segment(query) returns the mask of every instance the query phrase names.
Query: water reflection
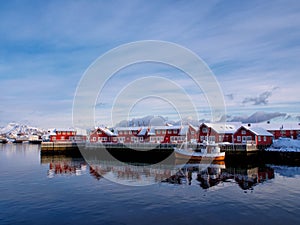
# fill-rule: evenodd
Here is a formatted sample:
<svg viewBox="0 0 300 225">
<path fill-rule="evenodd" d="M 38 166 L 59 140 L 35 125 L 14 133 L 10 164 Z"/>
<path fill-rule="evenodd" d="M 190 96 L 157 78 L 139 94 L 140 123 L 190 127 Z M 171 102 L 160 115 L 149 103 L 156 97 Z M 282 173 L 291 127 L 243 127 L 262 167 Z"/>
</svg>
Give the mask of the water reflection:
<svg viewBox="0 0 300 225">
<path fill-rule="evenodd" d="M 88 164 L 83 157 L 76 156 L 52 155 L 41 155 L 41 164 L 49 164 L 49 167 L 47 177 L 52 178 L 55 176 L 79 175 L 84 174 L 89 170 L 89 174 L 96 179 L 99 180 L 104 177 L 109 177 L 119 181 L 119 183 L 130 182 L 150 184 L 153 183 L 167 183 L 177 185 L 196 185 L 204 189 L 208 189 L 223 183 L 231 182 L 237 185 L 244 190 L 252 190 L 254 186 L 274 178 L 274 169 L 270 166 L 257 166 L 245 165 L 242 167 L 234 167 L 230 165 L 225 165 L 225 162 L 219 162 L 216 164 L 192 163 L 188 164 L 181 164 L 177 160 L 175 164 L 165 165 L 159 165 L 150 167 L 146 164 L 136 164 L 132 163 L 128 164 L 120 164 L 114 161 L 99 160 L 99 159 L 91 161 Z"/>
<path fill-rule="evenodd" d="M 84 159 L 85 158 L 79 157 L 75 157 L 63 155 L 41 155 L 41 164 L 49 164 L 49 168 L 47 172 L 47 177 L 52 178 L 56 176 L 81 175 L 86 173 L 87 169 L 87 164 Z"/>
<path fill-rule="evenodd" d="M 198 164 L 187 164 L 182 167 L 179 173 L 172 177 L 165 180 L 165 182 L 172 183 L 183 184 L 187 184 L 191 185 L 193 181 L 194 182 L 198 183 L 200 187 L 204 189 L 208 189 L 221 183 L 227 182 L 231 182 L 237 184 L 240 188 L 244 190 L 251 189 L 256 185 L 264 182 L 274 178 L 274 169 L 270 167 L 265 166 L 248 168 L 239 168 L 227 166 L 224 164 L 212 164 L 208 165 Z M 182 182 L 185 178 L 186 182 Z"/>
</svg>

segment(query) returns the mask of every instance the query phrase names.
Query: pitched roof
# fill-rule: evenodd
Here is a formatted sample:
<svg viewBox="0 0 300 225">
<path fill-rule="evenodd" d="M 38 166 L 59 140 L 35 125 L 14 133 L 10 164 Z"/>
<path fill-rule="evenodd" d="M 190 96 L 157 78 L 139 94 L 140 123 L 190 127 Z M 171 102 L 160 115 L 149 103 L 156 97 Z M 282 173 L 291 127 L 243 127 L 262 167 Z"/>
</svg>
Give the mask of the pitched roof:
<svg viewBox="0 0 300 225">
<path fill-rule="evenodd" d="M 242 126 L 244 128 L 248 130 L 256 135 L 261 136 L 273 136 L 273 134 L 272 134 L 263 128 L 262 127 Z"/>
<path fill-rule="evenodd" d="M 134 130 L 135 131 L 140 129 L 140 127 L 116 127 L 115 130 L 120 131 L 133 131 Z"/>
<path fill-rule="evenodd" d="M 237 130 L 241 125 L 241 123 L 202 123 L 208 127 L 213 129 L 214 130 L 218 133 L 232 134 L 236 132 Z"/>
<path fill-rule="evenodd" d="M 148 128 L 149 127 L 142 127 L 139 133 L 138 132 L 138 136 L 145 136 L 147 134 Z"/>
<path fill-rule="evenodd" d="M 269 122 L 271 123 L 263 122 L 261 123 L 251 123 L 251 127 L 261 127 L 267 130 L 300 130 L 300 123 L 298 122 L 293 122 L 295 123 L 289 122 L 284 123 L 273 122 L 275 123 Z"/>
<path fill-rule="evenodd" d="M 103 132 L 108 136 L 116 136 L 118 135 L 114 133 L 107 128 L 98 127 L 97 129 L 101 130 Z"/>
</svg>

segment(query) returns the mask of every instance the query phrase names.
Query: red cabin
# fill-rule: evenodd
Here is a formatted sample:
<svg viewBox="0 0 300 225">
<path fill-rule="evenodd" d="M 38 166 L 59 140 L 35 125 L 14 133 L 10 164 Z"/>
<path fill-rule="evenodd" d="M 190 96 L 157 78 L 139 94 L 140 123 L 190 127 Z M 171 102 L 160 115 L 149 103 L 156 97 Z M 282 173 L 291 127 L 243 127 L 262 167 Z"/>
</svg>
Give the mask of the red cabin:
<svg viewBox="0 0 300 225">
<path fill-rule="evenodd" d="M 107 128 L 103 128 L 99 127 L 92 131 L 91 132 L 89 136 L 89 140 L 91 143 L 95 143 L 99 142 L 104 143 L 116 143 L 118 142 L 117 135 Z"/>
<path fill-rule="evenodd" d="M 75 137 L 77 132 L 73 129 L 54 129 L 50 132 L 49 137 L 51 142 L 55 142 L 62 141 L 60 142 L 67 141 L 71 141 L 75 140 Z"/>
<path fill-rule="evenodd" d="M 145 139 L 141 136 L 138 136 L 139 131 L 140 133 L 141 128 L 139 127 L 120 127 L 116 128 L 118 134 L 118 138 L 117 138 L 119 143 L 134 143 L 143 142 L 144 140 Z"/>
<path fill-rule="evenodd" d="M 199 142 L 202 143 L 205 141 L 214 142 L 227 142 L 232 143 L 233 141 L 233 136 L 234 132 L 238 129 L 236 127 L 240 126 L 240 124 L 236 124 L 216 123 L 203 123 L 200 125 L 199 132 Z"/>
<path fill-rule="evenodd" d="M 273 140 L 273 134 L 272 134 L 264 129 L 259 127 L 243 126 L 241 126 L 234 134 L 234 143 L 236 143 L 245 144 L 250 142 L 257 145 L 266 146 L 271 145 Z"/>
<path fill-rule="evenodd" d="M 180 134 L 181 127 L 179 126 L 155 126 L 157 127 L 153 127 L 149 130 L 150 142 L 155 143 L 180 143 L 184 141 L 186 137 L 185 138 L 185 133 L 184 135 Z"/>
<path fill-rule="evenodd" d="M 277 123 L 267 122 L 265 123 L 251 124 L 251 126 L 260 127 L 264 128 L 264 129 L 273 134 L 275 139 L 277 139 L 281 137 L 285 137 L 295 139 L 297 139 L 297 137 L 300 133 L 300 123 Z"/>
</svg>

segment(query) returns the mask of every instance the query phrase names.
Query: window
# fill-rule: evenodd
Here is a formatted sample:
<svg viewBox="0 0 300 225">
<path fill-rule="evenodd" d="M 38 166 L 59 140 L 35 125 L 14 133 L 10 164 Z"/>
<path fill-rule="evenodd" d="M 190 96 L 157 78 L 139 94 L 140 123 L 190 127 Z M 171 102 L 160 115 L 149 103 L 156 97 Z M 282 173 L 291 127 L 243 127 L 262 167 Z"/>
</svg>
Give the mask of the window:
<svg viewBox="0 0 300 225">
<path fill-rule="evenodd" d="M 127 135 L 128 135 L 128 131 L 124 131 L 124 134 Z"/>
<path fill-rule="evenodd" d="M 96 132 L 101 135 L 103 133 L 100 131 Z"/>
<path fill-rule="evenodd" d="M 168 130 L 167 133 L 170 134 L 173 132 L 170 130 Z"/>
<path fill-rule="evenodd" d="M 207 133 L 207 128 L 205 127 L 203 127 L 202 130 L 203 133 Z"/>
<path fill-rule="evenodd" d="M 92 141 L 93 139 L 94 143 L 96 141 L 96 137 L 93 137 Z"/>
<path fill-rule="evenodd" d="M 132 131 L 129 131 L 130 136 L 132 133 Z"/>
<path fill-rule="evenodd" d="M 162 134 L 166 134 L 166 130 L 162 130 Z"/>
<path fill-rule="evenodd" d="M 258 136 L 258 140 L 260 143 L 261 139 L 261 136 Z"/>
<path fill-rule="evenodd" d="M 194 135 L 196 133 L 193 131 L 191 131 L 191 135 Z"/>
<path fill-rule="evenodd" d="M 143 137 L 140 137 L 139 140 L 142 141 L 143 141 Z"/>
<path fill-rule="evenodd" d="M 173 134 L 177 134 L 178 133 L 177 130 L 173 130 Z"/>
<path fill-rule="evenodd" d="M 266 142 L 266 136 L 264 136 L 263 139 L 264 142 Z"/>
<path fill-rule="evenodd" d="M 65 137 L 63 136 L 62 135 L 61 140 L 65 140 Z"/>
<path fill-rule="evenodd" d="M 209 141 L 214 142 L 215 142 L 215 136 L 209 136 Z"/>
<path fill-rule="evenodd" d="M 107 141 L 107 137 L 103 137 L 102 136 L 101 141 L 105 141 L 103 142 Z"/>
<path fill-rule="evenodd" d="M 124 143 L 125 139 L 125 137 L 120 137 L 116 138 L 118 139 L 120 143 Z"/>
<path fill-rule="evenodd" d="M 161 134 L 161 131 L 159 130 L 155 133 L 160 134 Z"/>
<path fill-rule="evenodd" d="M 98 142 L 102 141 L 101 140 L 101 137 L 98 137 Z"/>
<path fill-rule="evenodd" d="M 62 132 L 62 135 L 66 135 L 66 132 Z"/>
<path fill-rule="evenodd" d="M 61 132 L 57 132 L 58 135 L 61 135 Z"/>
<path fill-rule="evenodd" d="M 55 141 L 56 139 L 56 137 L 53 137 L 52 140 Z"/>
<path fill-rule="evenodd" d="M 241 132 L 242 135 L 245 135 L 246 133 L 245 129 L 244 131 L 243 129 Z"/>
<path fill-rule="evenodd" d="M 241 140 L 241 136 L 237 136 L 237 141 L 240 142 Z"/>
<path fill-rule="evenodd" d="M 119 131 L 119 135 L 123 135 L 123 132 L 121 131 Z"/>
<path fill-rule="evenodd" d="M 251 136 L 247 136 L 247 141 L 252 141 L 252 137 Z"/>
</svg>

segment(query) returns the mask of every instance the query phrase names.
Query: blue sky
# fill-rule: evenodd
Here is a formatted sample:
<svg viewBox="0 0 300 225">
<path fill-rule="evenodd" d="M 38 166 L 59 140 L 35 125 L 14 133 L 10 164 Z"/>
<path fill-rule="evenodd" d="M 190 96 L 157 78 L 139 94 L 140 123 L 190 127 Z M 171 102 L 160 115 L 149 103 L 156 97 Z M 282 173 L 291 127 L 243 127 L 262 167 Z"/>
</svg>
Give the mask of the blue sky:
<svg viewBox="0 0 300 225">
<path fill-rule="evenodd" d="M 29 123 L 33 125 L 47 127 L 72 126 L 72 104 L 77 85 L 89 65 L 106 52 L 120 45 L 135 41 L 146 40 L 159 40 L 173 42 L 191 50 L 204 60 L 215 75 L 224 94 L 228 117 L 248 116 L 257 111 L 286 113 L 296 119 L 300 114 L 299 86 L 300 76 L 300 2 L 288 0 L 280 1 L 271 1 L 116 1 L 0 1 L 0 81 L 1 85 L 0 106 L 0 126 L 12 121 Z M 146 64 L 126 68 L 115 75 L 107 84 L 99 96 L 95 119 L 111 126 L 110 118 L 106 118 L 116 94 L 133 80 L 149 76 L 160 76 L 173 81 L 187 91 L 199 113 L 199 117 L 209 117 L 209 113 L 204 95 L 181 72 L 167 66 Z M 160 114 L 171 117 L 174 113 L 170 104 L 166 104 L 162 99 L 152 98 L 154 107 L 150 107 L 151 97 L 139 102 L 132 112 L 132 117 L 150 114 Z M 172 89 L 165 91 L 172 93 Z M 158 88 L 161 92 L 163 87 Z"/>
</svg>

